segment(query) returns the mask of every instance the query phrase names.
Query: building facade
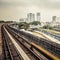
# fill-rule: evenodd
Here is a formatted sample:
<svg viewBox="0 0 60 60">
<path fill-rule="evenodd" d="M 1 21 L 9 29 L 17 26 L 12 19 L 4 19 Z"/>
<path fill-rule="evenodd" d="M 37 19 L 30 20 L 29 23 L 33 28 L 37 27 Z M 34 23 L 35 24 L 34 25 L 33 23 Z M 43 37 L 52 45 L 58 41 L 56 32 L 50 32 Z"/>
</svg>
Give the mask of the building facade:
<svg viewBox="0 0 60 60">
<path fill-rule="evenodd" d="M 39 21 L 40 21 L 41 18 L 40 15 L 39 11 L 36 15 L 36 20 Z"/>
<path fill-rule="evenodd" d="M 22 22 L 26 22 L 26 18 L 20 18 L 20 20 L 18 21 Z"/>
<path fill-rule="evenodd" d="M 52 22 L 56 22 L 56 16 L 52 16 Z"/>
<path fill-rule="evenodd" d="M 28 22 L 36 21 L 35 20 L 35 14 L 33 13 L 29 13 L 28 12 L 27 17 Z"/>
</svg>

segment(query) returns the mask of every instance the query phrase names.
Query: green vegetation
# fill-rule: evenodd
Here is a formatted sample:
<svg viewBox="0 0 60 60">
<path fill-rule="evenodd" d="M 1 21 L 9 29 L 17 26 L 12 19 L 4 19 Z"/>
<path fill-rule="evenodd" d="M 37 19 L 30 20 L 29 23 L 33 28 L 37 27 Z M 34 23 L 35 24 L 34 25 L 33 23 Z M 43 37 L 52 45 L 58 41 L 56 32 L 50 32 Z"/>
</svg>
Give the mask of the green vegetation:
<svg viewBox="0 0 60 60">
<path fill-rule="evenodd" d="M 44 25 L 43 28 L 46 29 L 51 29 L 54 28 L 50 25 Z"/>
<path fill-rule="evenodd" d="M 0 20 L 0 23 L 12 23 L 14 21 L 8 21 Z"/>
<path fill-rule="evenodd" d="M 4 23 L 4 21 L 2 20 L 0 20 L 0 23 Z"/>
<path fill-rule="evenodd" d="M 18 25 L 19 29 L 23 29 L 27 30 L 29 28 L 29 24 L 25 22 L 20 22 Z"/>
<path fill-rule="evenodd" d="M 13 21 L 5 21 L 5 23 L 13 23 Z"/>
<path fill-rule="evenodd" d="M 31 25 L 40 25 L 42 24 L 38 21 L 34 21 L 29 23 Z"/>
</svg>

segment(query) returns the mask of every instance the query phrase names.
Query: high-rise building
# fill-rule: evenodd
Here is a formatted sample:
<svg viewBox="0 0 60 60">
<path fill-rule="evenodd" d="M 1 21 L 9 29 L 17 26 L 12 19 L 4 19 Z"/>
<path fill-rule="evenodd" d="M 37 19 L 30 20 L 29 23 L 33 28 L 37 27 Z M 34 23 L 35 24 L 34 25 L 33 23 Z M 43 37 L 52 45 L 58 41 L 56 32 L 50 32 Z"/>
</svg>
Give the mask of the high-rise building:
<svg viewBox="0 0 60 60">
<path fill-rule="evenodd" d="M 28 13 L 27 16 L 28 22 L 30 22 L 35 21 L 35 14 L 31 13 Z"/>
<path fill-rule="evenodd" d="M 19 19 L 20 22 L 24 22 L 24 19 L 22 18 Z"/>
<path fill-rule="evenodd" d="M 35 14 L 33 14 L 33 21 L 35 21 Z"/>
<path fill-rule="evenodd" d="M 58 26 L 59 25 L 60 27 L 60 17 L 54 16 L 52 16 L 52 20 L 51 25 L 56 26 Z"/>
<path fill-rule="evenodd" d="M 52 16 L 52 22 L 56 22 L 56 16 Z"/>
<path fill-rule="evenodd" d="M 26 18 L 20 18 L 20 20 L 18 21 L 22 22 L 26 22 Z"/>
<path fill-rule="evenodd" d="M 56 22 L 60 22 L 60 17 L 57 17 L 56 20 Z"/>
<path fill-rule="evenodd" d="M 41 18 L 40 15 L 39 11 L 36 15 L 36 17 L 37 19 L 35 20 L 40 21 Z"/>
</svg>

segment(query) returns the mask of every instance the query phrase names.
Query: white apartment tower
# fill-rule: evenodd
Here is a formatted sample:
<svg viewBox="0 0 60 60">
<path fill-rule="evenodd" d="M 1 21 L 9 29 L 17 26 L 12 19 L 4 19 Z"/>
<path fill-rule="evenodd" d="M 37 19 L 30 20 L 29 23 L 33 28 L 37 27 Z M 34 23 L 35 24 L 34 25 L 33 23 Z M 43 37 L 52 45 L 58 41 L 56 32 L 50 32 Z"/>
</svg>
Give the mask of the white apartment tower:
<svg viewBox="0 0 60 60">
<path fill-rule="evenodd" d="M 27 16 L 28 22 L 36 21 L 35 20 L 35 14 L 33 13 L 28 13 Z"/>
<path fill-rule="evenodd" d="M 40 21 L 41 18 L 40 15 L 39 11 L 36 15 L 36 20 L 39 21 Z"/>
</svg>

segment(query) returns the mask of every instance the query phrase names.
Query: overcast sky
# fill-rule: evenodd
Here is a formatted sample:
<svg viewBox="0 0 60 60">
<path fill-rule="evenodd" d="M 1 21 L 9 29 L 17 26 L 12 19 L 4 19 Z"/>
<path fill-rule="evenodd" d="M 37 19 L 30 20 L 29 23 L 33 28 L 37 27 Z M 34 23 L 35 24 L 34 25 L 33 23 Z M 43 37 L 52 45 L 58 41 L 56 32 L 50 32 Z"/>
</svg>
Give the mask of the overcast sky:
<svg viewBox="0 0 60 60">
<path fill-rule="evenodd" d="M 41 14 L 41 20 L 44 21 L 51 21 L 51 19 L 53 15 L 60 16 L 60 0 L 0 0 L 0 19 L 5 20 L 12 20 L 19 21 L 20 18 L 24 18 L 28 15 L 26 14 L 31 12 L 36 14 L 38 12 L 42 13 Z"/>
</svg>

